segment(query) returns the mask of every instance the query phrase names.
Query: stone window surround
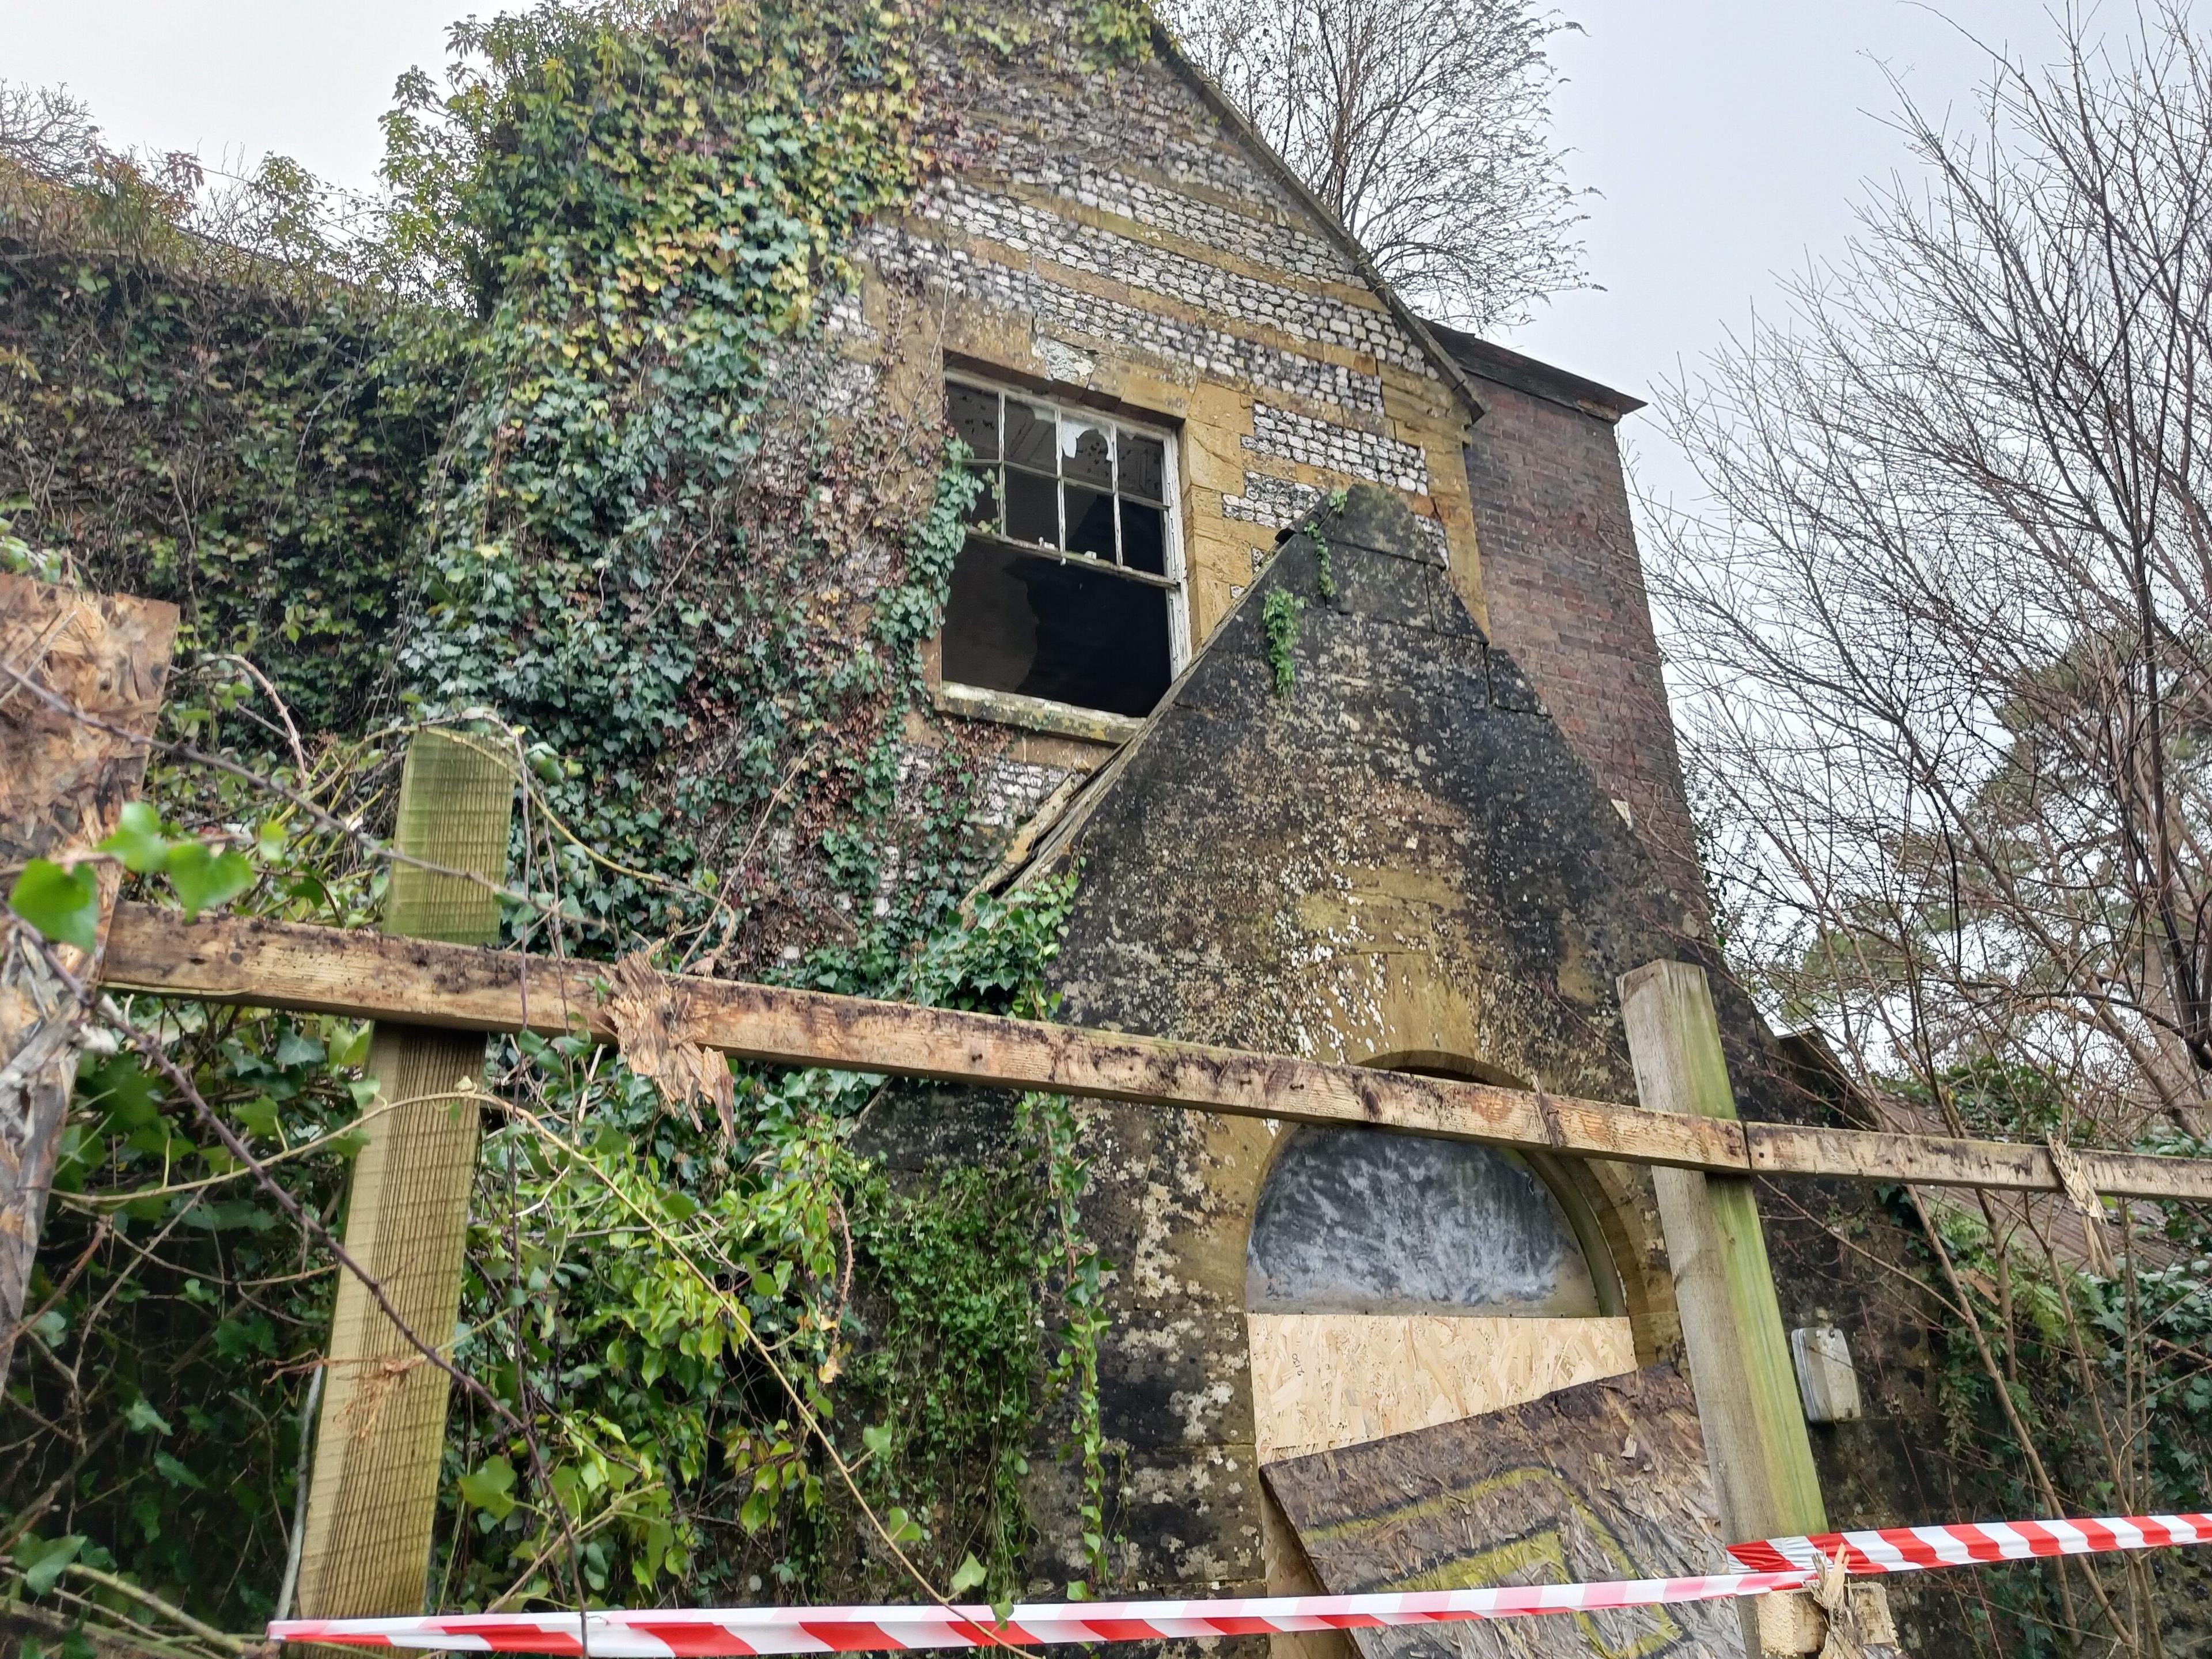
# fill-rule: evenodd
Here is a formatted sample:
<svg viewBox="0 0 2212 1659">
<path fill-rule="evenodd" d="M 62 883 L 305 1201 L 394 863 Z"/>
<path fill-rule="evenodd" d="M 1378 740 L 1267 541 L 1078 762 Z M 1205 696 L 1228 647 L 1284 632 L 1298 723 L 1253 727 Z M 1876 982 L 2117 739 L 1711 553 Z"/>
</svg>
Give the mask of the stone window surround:
<svg viewBox="0 0 2212 1659">
<path fill-rule="evenodd" d="M 1163 496 L 1167 570 L 1172 583 L 1166 589 L 1170 646 L 1170 676 L 1180 676 L 1194 649 L 1190 635 L 1189 574 L 1183 541 L 1188 503 L 1184 496 L 1181 422 L 1172 416 L 1127 408 L 1118 399 L 947 350 L 939 376 L 939 384 L 963 384 L 1046 404 L 1072 415 L 1103 416 L 1164 443 L 1165 470 Z M 933 706 L 945 714 L 1116 746 L 1142 726 L 1142 720 L 1066 703 L 951 682 L 943 677 L 938 640 L 928 646 L 925 672 Z"/>
</svg>

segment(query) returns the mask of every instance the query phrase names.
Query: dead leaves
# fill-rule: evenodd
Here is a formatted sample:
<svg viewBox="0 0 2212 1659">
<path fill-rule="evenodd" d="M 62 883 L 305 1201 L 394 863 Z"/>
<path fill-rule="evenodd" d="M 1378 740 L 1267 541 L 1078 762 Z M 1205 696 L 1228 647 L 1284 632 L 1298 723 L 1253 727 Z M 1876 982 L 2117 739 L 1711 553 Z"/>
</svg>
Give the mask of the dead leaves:
<svg viewBox="0 0 2212 1659">
<path fill-rule="evenodd" d="M 696 1127 L 702 1126 L 696 1103 L 712 1102 L 725 1138 L 734 1139 L 734 1083 L 723 1055 L 678 1036 L 682 1023 L 676 981 L 653 967 L 647 953 L 641 951 L 621 958 L 611 970 L 606 1006 L 624 1059 L 632 1071 L 652 1080 L 671 1103 L 682 1106 Z"/>
</svg>

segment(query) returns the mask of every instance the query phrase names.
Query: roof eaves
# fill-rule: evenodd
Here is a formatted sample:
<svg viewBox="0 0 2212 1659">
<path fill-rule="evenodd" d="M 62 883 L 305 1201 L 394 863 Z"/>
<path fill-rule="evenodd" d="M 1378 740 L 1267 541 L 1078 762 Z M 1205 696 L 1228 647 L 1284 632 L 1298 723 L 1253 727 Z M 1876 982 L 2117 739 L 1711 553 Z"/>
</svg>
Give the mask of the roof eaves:
<svg viewBox="0 0 2212 1659">
<path fill-rule="evenodd" d="M 1436 323 L 1431 326 L 1442 344 L 1477 379 L 1513 387 L 1613 423 L 1647 405 L 1644 400 L 1448 325 Z"/>
<path fill-rule="evenodd" d="M 1164 24 L 1155 15 L 1152 21 L 1153 46 L 1268 171 L 1312 215 L 1386 306 L 1395 320 L 1414 339 L 1444 381 L 1478 421 L 1486 411 L 1469 375 L 1435 336 L 1428 324 L 1408 307 L 1375 265 L 1367 251 L 1211 79 L 1186 53 Z"/>
</svg>

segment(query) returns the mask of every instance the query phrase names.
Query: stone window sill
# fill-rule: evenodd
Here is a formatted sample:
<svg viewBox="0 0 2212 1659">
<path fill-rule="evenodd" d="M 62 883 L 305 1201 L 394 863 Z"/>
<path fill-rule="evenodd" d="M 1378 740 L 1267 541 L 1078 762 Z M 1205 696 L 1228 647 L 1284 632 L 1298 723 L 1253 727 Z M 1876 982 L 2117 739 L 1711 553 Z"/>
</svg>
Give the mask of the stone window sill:
<svg viewBox="0 0 2212 1659">
<path fill-rule="evenodd" d="M 1138 719 L 1017 694 L 946 682 L 938 684 L 933 699 L 939 711 L 963 718 L 989 720 L 1057 735 L 1117 745 L 1135 733 L 1144 723 Z"/>
</svg>

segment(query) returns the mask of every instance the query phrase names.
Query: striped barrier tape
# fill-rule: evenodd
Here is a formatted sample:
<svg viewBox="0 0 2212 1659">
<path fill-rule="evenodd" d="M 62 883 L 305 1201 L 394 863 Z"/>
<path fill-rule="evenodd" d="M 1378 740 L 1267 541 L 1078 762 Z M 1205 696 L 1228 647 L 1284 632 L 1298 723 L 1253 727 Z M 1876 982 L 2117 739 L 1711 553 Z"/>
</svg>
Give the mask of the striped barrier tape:
<svg viewBox="0 0 2212 1659">
<path fill-rule="evenodd" d="M 1815 1568 L 1820 1559 L 1843 1558 L 1853 1575 L 1880 1574 L 1976 1564 L 2146 1549 L 2212 1541 L 2212 1515 L 2193 1514 L 1952 1524 L 1859 1530 L 1779 1539 L 1730 1546 L 1728 1553 L 1747 1570 L 1767 1571 Z"/>
<path fill-rule="evenodd" d="M 1294 1597 L 1015 1605 L 1004 1623 L 985 1605 L 610 1611 L 578 1613 L 545 1613 L 279 1622 L 268 1627 L 271 1640 L 333 1642 L 362 1645 L 571 1655 L 611 1659 L 630 1656 L 788 1655 L 938 1648 L 1013 1647 L 1176 1638 L 1220 1637 L 1456 1622 L 1747 1596 L 1806 1586 L 1812 1575 L 1795 1567 L 1689 1577 L 1454 1590 Z"/>
<path fill-rule="evenodd" d="M 1824 1561 L 1840 1556 L 1854 1575 L 2212 1542 L 2212 1515 L 2191 1514 L 1886 1528 L 1768 1540 L 1729 1547 L 1742 1571 L 1697 1577 L 1453 1590 L 1294 1597 L 1015 1605 L 1003 1623 L 988 1606 L 830 1607 L 436 1615 L 409 1618 L 276 1621 L 267 1629 L 270 1639 L 416 1649 L 592 1656 L 592 1659 L 672 1659 L 678 1656 L 750 1656 L 1037 1645 L 1181 1638 L 1222 1637 L 1448 1623 L 1747 1597 L 1811 1586 Z"/>
</svg>

